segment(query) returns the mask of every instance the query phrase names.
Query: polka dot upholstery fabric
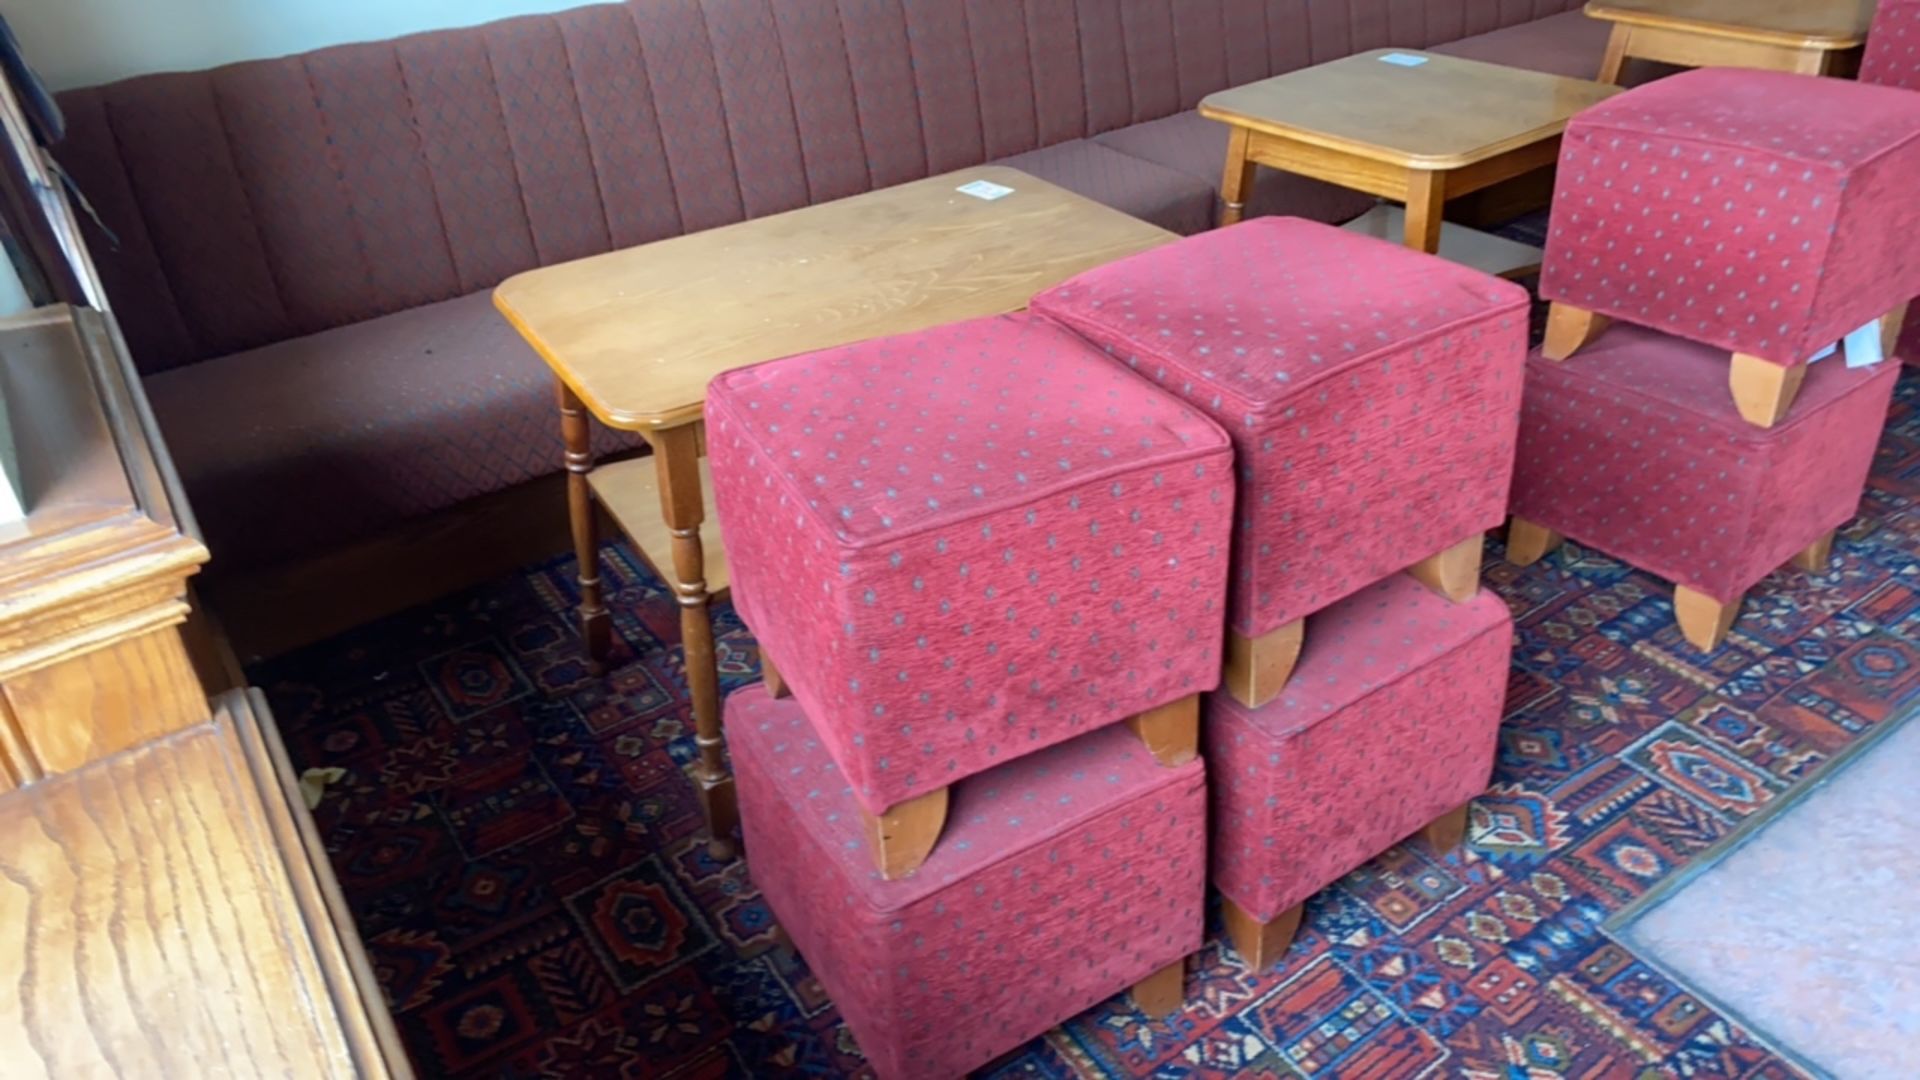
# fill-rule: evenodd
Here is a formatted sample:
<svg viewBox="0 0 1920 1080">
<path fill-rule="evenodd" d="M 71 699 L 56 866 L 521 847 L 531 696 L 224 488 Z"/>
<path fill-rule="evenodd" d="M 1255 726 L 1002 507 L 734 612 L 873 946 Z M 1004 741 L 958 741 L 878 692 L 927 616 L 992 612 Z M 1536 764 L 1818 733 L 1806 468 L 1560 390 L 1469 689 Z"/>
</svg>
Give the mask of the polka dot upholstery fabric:
<svg viewBox="0 0 1920 1080">
<path fill-rule="evenodd" d="M 1920 90 L 1920 0 L 1878 0 L 1859 74 L 1860 82 Z"/>
<path fill-rule="evenodd" d="M 1775 72 L 1701 68 L 1628 91 L 1575 116 L 1564 137 L 1540 290 L 1543 297 L 1783 365 L 1796 364 L 1920 292 L 1920 247 L 1912 243 L 1920 215 L 1920 95 L 1836 79 L 1815 79 Z"/>
<path fill-rule="evenodd" d="M 960 1076 L 1199 948 L 1202 939 L 1205 880 L 1205 775 L 1200 760 L 1164 769 L 1124 727 L 1106 727 L 954 784 L 946 834 L 927 863 L 906 879 L 883 882 L 873 870 L 847 778 L 794 698 L 774 700 L 757 685 L 732 694 L 725 707 L 750 873 L 772 910 L 842 1014 L 880 1078 Z"/>
<path fill-rule="evenodd" d="M 1855 515 L 1899 369 L 1891 362 L 1850 371 L 1838 357 L 1811 365 L 1792 413 L 1777 427 L 1762 430 L 1741 420 L 1725 390 L 1726 357 L 1719 350 L 1641 328 L 1619 325 L 1566 362 L 1530 358 L 1512 512 L 1668 580 L 1731 602 L 1796 553 Z"/>
<path fill-rule="evenodd" d="M 712 382 L 706 411 L 715 507 L 730 560 L 736 607 L 815 719 L 863 805 L 875 812 L 1023 754 L 1213 686 L 1218 682 L 1233 486 L 1230 442 L 1215 424 L 1177 399 L 1111 365 L 1069 332 L 1024 314 L 970 321 L 736 370 Z"/>
<path fill-rule="evenodd" d="M 1525 352 L 1527 294 L 1521 287 L 1402 247 L 1300 219 L 1266 218 L 1196 237 L 1095 269 L 1035 298 L 1032 309 L 1078 332 L 1130 367 L 1191 402 L 1226 427 L 1239 454 L 1230 625 L 1246 636 L 1265 634 L 1499 522 L 1506 504 Z"/>
<path fill-rule="evenodd" d="M 1252 710 L 1222 692 L 1209 697 L 1205 720 L 1205 751 L 1211 775 L 1211 877 L 1217 889 L 1262 922 L 1274 918 L 1486 788 L 1493 767 L 1512 638 L 1512 620 L 1502 600 L 1486 590 L 1456 606 L 1404 575 L 1392 575 L 1309 618 L 1302 658 L 1279 698 Z"/>
</svg>

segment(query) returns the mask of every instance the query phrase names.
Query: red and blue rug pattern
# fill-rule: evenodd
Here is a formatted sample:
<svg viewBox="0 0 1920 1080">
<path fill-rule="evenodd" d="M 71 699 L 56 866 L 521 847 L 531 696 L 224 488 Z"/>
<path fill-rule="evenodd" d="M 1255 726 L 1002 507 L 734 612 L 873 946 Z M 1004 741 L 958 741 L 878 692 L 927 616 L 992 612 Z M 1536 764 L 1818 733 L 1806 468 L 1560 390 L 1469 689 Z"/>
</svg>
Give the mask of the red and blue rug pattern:
<svg viewBox="0 0 1920 1080">
<path fill-rule="evenodd" d="M 1256 977 L 1213 942 L 1193 962 L 1186 1010 L 1165 1023 L 1140 1017 L 1119 997 L 1061 1026 L 996 1067 L 995 1076 L 1465 1077 L 1482 1080 L 1664 1076 L 1767 1078 L 1799 1075 L 1755 1039 L 1601 933 L 1600 924 L 1899 710 L 1920 688 L 1920 377 L 1903 381 L 1860 517 L 1841 534 L 1829 573 L 1780 572 L 1751 594 L 1730 642 L 1710 656 L 1692 651 L 1673 628 L 1668 585 L 1572 545 L 1525 571 L 1507 565 L 1492 544 L 1485 579 L 1512 605 L 1519 629 L 1495 782 L 1473 806 L 1468 845 L 1441 860 L 1415 844 L 1389 852 L 1319 895 L 1285 964 Z M 870 1072 L 806 963 L 781 945 L 744 864 L 709 860 L 687 771 L 694 754 L 672 598 L 624 547 L 605 555 L 615 592 L 617 666 L 605 680 L 587 676 L 570 623 L 573 565 L 558 560 L 258 667 L 299 766 L 342 769 L 317 809 L 319 824 L 413 1058 L 426 1077 L 858 1077 Z M 752 643 L 724 607 L 718 653 L 729 689 L 754 677 Z"/>
</svg>

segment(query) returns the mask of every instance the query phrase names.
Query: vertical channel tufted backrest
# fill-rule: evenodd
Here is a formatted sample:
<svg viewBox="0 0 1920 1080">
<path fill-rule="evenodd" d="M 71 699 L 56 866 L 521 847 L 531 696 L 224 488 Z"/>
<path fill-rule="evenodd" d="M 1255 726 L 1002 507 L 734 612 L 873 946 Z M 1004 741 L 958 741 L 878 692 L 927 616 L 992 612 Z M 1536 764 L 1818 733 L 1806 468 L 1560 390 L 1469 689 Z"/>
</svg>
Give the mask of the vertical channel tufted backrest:
<svg viewBox="0 0 1920 1080">
<path fill-rule="evenodd" d="M 187 73 L 145 76 L 61 95 L 72 133 L 56 151 L 116 239 L 88 235 L 140 366 L 148 373 L 482 290 L 525 269 L 789 209 L 1171 115 L 1216 89 L 1382 45 L 1429 45 L 1570 9 L 1580 0 L 631 0 Z"/>
</svg>

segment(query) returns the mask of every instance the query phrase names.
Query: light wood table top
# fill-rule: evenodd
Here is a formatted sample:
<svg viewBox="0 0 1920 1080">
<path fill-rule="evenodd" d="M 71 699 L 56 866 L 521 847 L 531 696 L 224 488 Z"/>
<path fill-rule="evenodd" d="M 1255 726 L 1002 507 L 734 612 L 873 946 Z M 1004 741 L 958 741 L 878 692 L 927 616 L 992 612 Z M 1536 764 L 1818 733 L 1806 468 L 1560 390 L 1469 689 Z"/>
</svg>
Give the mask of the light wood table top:
<svg viewBox="0 0 1920 1080">
<path fill-rule="evenodd" d="M 1771 45 L 1842 50 L 1863 44 L 1875 10 L 1875 0 L 1592 0 L 1585 7 L 1586 14 L 1600 20 L 1658 29 L 1688 31 Z"/>
<path fill-rule="evenodd" d="M 1618 87 L 1414 50 L 1376 50 L 1210 94 L 1200 104 L 1201 115 L 1254 131 L 1406 168 L 1428 170 L 1460 169 L 1559 134 L 1572 115 L 1618 92 Z M 1399 56 L 1424 60 L 1415 66 L 1403 66 L 1384 58 Z"/>
<path fill-rule="evenodd" d="M 1012 169 L 984 166 L 517 275 L 496 288 L 494 303 L 598 419 L 612 427 L 645 431 L 697 421 L 710 379 L 729 369 L 793 354 L 974 317 L 1020 310 L 1036 292 L 1092 267 L 1166 243 L 1173 234 Z M 1014 193 L 990 202 L 954 190 L 977 179 L 1011 187 Z"/>
</svg>

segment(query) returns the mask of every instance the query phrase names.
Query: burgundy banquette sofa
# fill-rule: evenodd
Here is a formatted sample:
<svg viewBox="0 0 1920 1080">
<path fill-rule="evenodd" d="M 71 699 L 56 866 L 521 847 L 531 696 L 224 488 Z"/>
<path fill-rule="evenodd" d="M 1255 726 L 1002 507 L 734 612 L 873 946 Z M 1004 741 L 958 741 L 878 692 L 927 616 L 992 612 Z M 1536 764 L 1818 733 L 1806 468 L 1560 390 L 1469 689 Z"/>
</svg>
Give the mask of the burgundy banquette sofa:
<svg viewBox="0 0 1920 1080">
<path fill-rule="evenodd" d="M 1210 91 L 1378 46 L 1418 47 L 1589 78 L 1597 71 L 1606 29 L 1578 14 L 1579 0 L 630 0 L 200 71 L 146 76 L 60 95 L 70 133 L 54 151 L 100 217 L 89 242 L 212 550 L 226 568 L 276 562 L 372 534 L 392 523 L 557 471 L 562 457 L 548 372 L 491 307 L 490 288 L 516 272 L 994 160 L 1186 234 L 1211 226 L 1226 131 L 1191 110 Z M 1252 210 L 1338 221 L 1366 209 L 1366 199 L 1309 181 L 1264 174 Z M 602 451 L 627 444 L 607 432 Z"/>
</svg>

